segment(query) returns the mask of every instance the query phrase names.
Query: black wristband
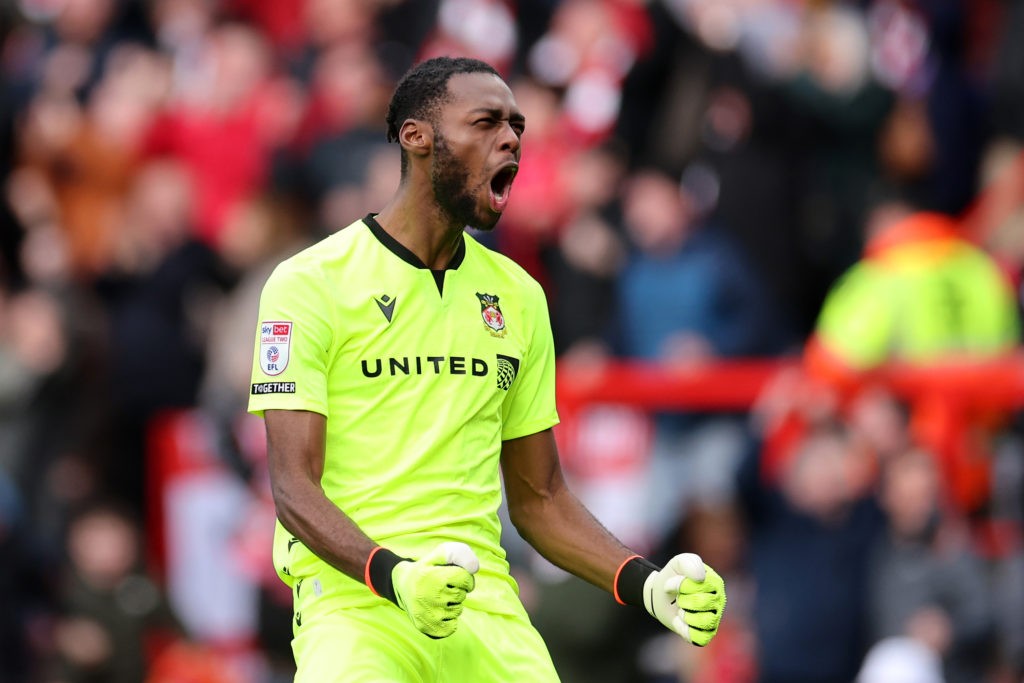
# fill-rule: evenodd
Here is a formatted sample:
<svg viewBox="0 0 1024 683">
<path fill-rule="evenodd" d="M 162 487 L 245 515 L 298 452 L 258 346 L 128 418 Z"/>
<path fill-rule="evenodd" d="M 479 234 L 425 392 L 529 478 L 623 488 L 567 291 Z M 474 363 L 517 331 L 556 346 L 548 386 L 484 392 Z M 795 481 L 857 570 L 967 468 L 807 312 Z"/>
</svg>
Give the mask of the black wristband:
<svg viewBox="0 0 1024 683">
<path fill-rule="evenodd" d="M 652 572 L 656 572 L 660 570 L 658 566 L 643 557 L 635 556 L 624 562 L 617 572 L 614 587 L 614 596 L 619 603 L 626 605 L 644 606 L 643 590 L 647 579 Z"/>
<path fill-rule="evenodd" d="M 371 554 L 366 565 L 364 577 L 368 587 L 374 594 L 389 600 L 398 605 L 397 599 L 392 579 L 392 571 L 398 563 L 411 560 L 401 557 L 386 548 L 378 547 Z"/>
</svg>

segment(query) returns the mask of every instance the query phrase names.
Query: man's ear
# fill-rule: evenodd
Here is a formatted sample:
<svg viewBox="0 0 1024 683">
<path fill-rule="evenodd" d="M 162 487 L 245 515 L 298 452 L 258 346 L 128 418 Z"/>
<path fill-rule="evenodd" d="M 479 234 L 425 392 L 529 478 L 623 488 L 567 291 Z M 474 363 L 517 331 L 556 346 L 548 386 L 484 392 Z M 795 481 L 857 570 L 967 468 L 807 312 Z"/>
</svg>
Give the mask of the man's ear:
<svg viewBox="0 0 1024 683">
<path fill-rule="evenodd" d="M 420 157 L 428 155 L 432 149 L 434 132 L 431 124 L 424 120 L 411 118 L 405 120 L 400 128 L 398 137 L 400 145 L 409 154 L 414 157 Z"/>
</svg>

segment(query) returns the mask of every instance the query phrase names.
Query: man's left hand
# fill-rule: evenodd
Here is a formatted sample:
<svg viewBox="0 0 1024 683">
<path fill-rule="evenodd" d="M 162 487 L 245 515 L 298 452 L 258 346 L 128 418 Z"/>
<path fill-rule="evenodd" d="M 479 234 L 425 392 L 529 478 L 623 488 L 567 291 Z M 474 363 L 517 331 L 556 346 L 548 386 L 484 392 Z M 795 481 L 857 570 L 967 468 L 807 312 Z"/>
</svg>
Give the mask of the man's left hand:
<svg viewBox="0 0 1024 683">
<path fill-rule="evenodd" d="M 668 628 L 693 644 L 702 647 L 712 640 L 717 632 L 726 603 L 726 593 L 723 579 L 694 553 L 684 553 L 674 556 L 663 569 L 651 573 L 644 585 L 644 604 L 648 612 Z"/>
</svg>

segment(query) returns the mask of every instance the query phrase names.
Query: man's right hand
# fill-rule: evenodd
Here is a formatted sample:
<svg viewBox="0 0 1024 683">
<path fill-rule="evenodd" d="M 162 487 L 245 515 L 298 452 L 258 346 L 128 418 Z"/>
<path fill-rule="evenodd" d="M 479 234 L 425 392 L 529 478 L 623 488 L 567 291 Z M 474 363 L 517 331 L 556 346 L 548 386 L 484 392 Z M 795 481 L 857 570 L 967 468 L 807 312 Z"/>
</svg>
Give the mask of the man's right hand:
<svg viewBox="0 0 1024 683">
<path fill-rule="evenodd" d="M 443 638 L 451 635 L 457 630 L 457 620 L 463 609 L 463 604 L 468 594 L 475 586 L 474 574 L 479 570 L 479 561 L 468 545 L 458 542 L 444 542 L 418 561 L 404 560 L 394 566 L 391 577 L 398 606 L 405 610 L 415 627 L 424 634 L 433 638 Z"/>
</svg>

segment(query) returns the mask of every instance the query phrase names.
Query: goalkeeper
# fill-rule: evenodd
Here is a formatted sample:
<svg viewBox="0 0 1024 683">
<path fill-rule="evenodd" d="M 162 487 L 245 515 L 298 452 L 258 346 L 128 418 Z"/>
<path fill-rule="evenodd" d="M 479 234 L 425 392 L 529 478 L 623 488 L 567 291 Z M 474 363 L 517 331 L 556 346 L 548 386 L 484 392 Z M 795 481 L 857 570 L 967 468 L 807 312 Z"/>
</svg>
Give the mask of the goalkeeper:
<svg viewBox="0 0 1024 683">
<path fill-rule="evenodd" d="M 498 539 L 503 474 L 510 518 L 520 534 L 551 562 L 608 591 L 622 604 L 637 605 L 687 641 L 703 646 L 715 635 L 726 602 L 722 579 L 693 554 L 679 555 L 661 569 L 631 552 L 603 528 L 564 485 L 555 444 L 554 352 L 544 292 L 519 266 L 479 244 L 463 227 L 491 230 L 505 208 L 518 167 L 525 120 L 508 87 L 489 64 L 469 59 L 437 58 L 416 66 L 398 84 L 387 113 L 388 140 L 401 144 L 401 180 L 386 206 L 280 264 L 263 288 L 249 409 L 265 418 L 271 480 L 278 520 L 274 543 L 275 568 L 294 593 L 293 647 L 299 683 L 375 681 L 558 681 L 545 645 L 527 617 Z"/>
</svg>

